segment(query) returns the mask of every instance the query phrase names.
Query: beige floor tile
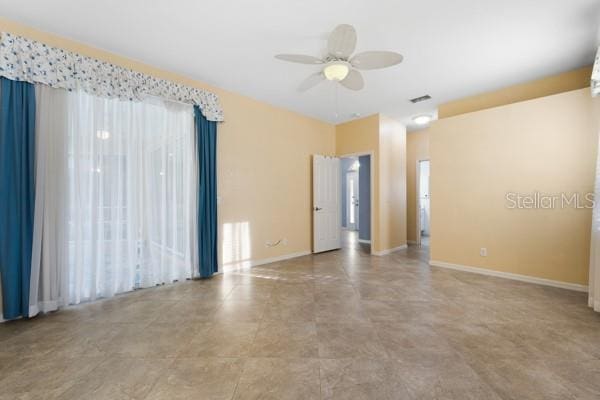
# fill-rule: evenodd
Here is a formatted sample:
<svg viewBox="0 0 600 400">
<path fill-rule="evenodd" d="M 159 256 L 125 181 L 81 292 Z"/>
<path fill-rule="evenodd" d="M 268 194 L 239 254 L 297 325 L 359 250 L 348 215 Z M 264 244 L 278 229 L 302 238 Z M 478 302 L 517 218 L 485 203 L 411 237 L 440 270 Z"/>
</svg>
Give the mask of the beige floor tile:
<svg viewBox="0 0 600 400">
<path fill-rule="evenodd" d="M 98 313 L 94 316 L 93 320 L 96 322 L 109 323 L 149 323 L 155 320 L 160 316 L 168 312 L 178 302 L 174 301 L 165 301 L 159 300 L 155 301 L 151 300 L 145 300 L 141 298 L 141 299 L 135 302 L 128 304 L 121 308 L 117 308 L 113 309 L 108 312 Z"/>
<path fill-rule="evenodd" d="M 186 300 L 199 301 L 204 300 L 217 301 L 224 300 L 231 292 L 236 285 L 228 282 L 221 282 L 211 283 L 211 280 L 194 280 L 191 284 L 192 286 L 184 291 L 178 300 Z"/>
<path fill-rule="evenodd" d="M 314 285 L 305 283 L 297 284 L 282 283 L 275 286 L 271 293 L 270 302 L 278 304 L 313 303 L 315 300 L 315 294 Z"/>
<path fill-rule="evenodd" d="M 371 359 L 324 359 L 320 361 L 321 391 L 323 400 L 352 399 L 367 400 L 374 399 L 387 400 L 409 398 L 409 393 L 398 373 L 398 363 L 393 360 Z"/>
<path fill-rule="evenodd" d="M 104 360 L 100 358 L 63 359 L 58 358 L 26 358 L 12 365 L 10 372 L 0 378 L 0 400 L 24 400 L 28 399 L 43 400 L 55 399 L 71 387 L 80 379 L 95 369 Z"/>
<path fill-rule="evenodd" d="M 64 345 L 70 341 L 74 335 L 78 325 L 59 322 L 55 323 L 50 318 L 28 324 L 18 324 L 24 328 L 21 332 L 17 332 L 13 335 L 0 342 L 0 356 L 34 356 L 39 357 L 50 353 Z M 8 323 L 13 325 L 13 322 Z"/>
<path fill-rule="evenodd" d="M 318 358 L 318 343 L 315 323 L 295 322 L 262 322 L 255 338 L 250 352 L 250 356 L 255 357 L 267 357 L 298 358 L 302 357 L 311 358 Z"/>
<path fill-rule="evenodd" d="M 235 301 L 231 300 L 226 300 L 221 307 L 217 308 L 214 313 L 212 319 L 216 321 L 227 322 L 260 322 L 263 318 L 268 300 L 263 298 L 258 300 Z"/>
<path fill-rule="evenodd" d="M 333 300 L 317 302 L 315 312 L 317 322 L 324 323 L 366 323 L 371 322 L 365 310 L 357 299 L 348 298 L 347 301 Z"/>
<path fill-rule="evenodd" d="M 246 356 L 250 353 L 251 347 L 259 327 L 259 323 L 255 322 L 215 322 L 217 323 L 206 324 L 193 338 L 189 344 L 182 350 L 181 355 L 185 356 L 204 357 L 242 357 Z"/>
<path fill-rule="evenodd" d="M 319 360 L 313 359 L 287 359 L 265 358 L 252 358 L 245 361 L 243 373 L 236 389 L 234 400 L 315 400 L 320 398 Z"/>
<path fill-rule="evenodd" d="M 495 333 L 510 340 L 528 352 L 532 358 L 543 359 L 550 362 L 555 361 L 572 360 L 570 361 L 597 359 L 600 354 L 600 349 L 595 349 L 587 346 L 577 341 L 577 336 L 570 336 L 566 331 L 561 331 L 560 327 L 552 324 L 520 320 L 514 323 L 509 323 L 487 324 L 486 326 Z"/>
<path fill-rule="evenodd" d="M 226 273 L 207 280 L 188 281 L 129 293 L 24 320 L 0 324 L 0 400 L 65 399 L 232 399 L 309 399 L 321 397 L 327 399 L 599 399 L 600 315 L 588 309 L 585 294 L 429 266 L 427 249 L 412 247 L 384 257 L 372 257 L 360 246 L 353 244 L 352 248 Z"/>
<path fill-rule="evenodd" d="M 554 400 L 570 400 L 575 398 L 562 381 L 544 361 L 511 357 L 508 355 L 504 358 L 487 359 L 483 361 L 469 361 L 470 366 L 475 370 L 480 377 L 504 399 L 517 400 Z"/>
<path fill-rule="evenodd" d="M 265 305 L 264 313 L 262 319 L 265 321 L 278 321 L 301 322 L 316 322 L 316 304 L 311 301 L 306 301 L 302 300 L 298 301 L 288 301 L 285 302 L 271 301 Z"/>
<path fill-rule="evenodd" d="M 120 334 L 123 328 L 128 328 L 129 324 L 107 323 L 92 322 L 82 322 L 68 340 L 53 349 L 49 356 L 61 358 L 98 357 L 108 356 L 111 350 L 114 338 Z"/>
<path fill-rule="evenodd" d="M 235 358 L 179 358 L 173 362 L 154 386 L 146 400 L 229 400 L 232 396 L 242 372 L 243 361 Z"/>
<path fill-rule="evenodd" d="M 231 301 L 238 301 L 253 300 L 266 299 L 270 298 L 273 290 L 273 285 L 236 285 L 224 300 Z"/>
<path fill-rule="evenodd" d="M 482 399 L 489 400 L 503 400 L 486 381 L 479 377 L 477 373 L 464 362 L 454 359 L 448 359 L 433 365 L 425 365 L 405 364 L 396 371 L 401 378 L 409 394 L 411 399 L 427 399 L 478 400 Z"/>
<path fill-rule="evenodd" d="M 379 339 L 383 347 L 391 358 L 404 361 L 408 363 L 416 361 L 435 360 L 453 358 L 458 358 L 458 354 L 443 336 L 437 334 L 431 326 L 427 325 L 407 323 L 375 323 L 374 325 Z"/>
<path fill-rule="evenodd" d="M 103 350 L 114 356 L 119 357 L 150 358 L 170 358 L 175 357 L 185 348 L 189 345 L 191 341 L 196 335 L 199 329 L 204 329 L 204 325 L 191 323 L 180 324 L 162 323 L 155 322 L 149 325 L 141 324 L 121 324 L 117 332 Z"/>
<path fill-rule="evenodd" d="M 461 354 L 465 359 L 479 361 L 493 360 L 504 357 L 509 356 L 514 358 L 527 359 L 534 357 L 530 349 L 521 343 L 517 342 L 484 324 L 480 324 L 475 322 L 464 324 L 442 325 L 436 326 L 436 333 L 445 338 L 455 350 Z"/>
<path fill-rule="evenodd" d="M 77 400 L 81 399 L 92 400 L 144 400 L 160 377 L 164 375 L 168 366 L 172 364 L 173 360 L 163 359 L 118 359 L 112 358 L 103 362 L 91 372 L 81 378 L 56 399 L 61 400 Z"/>
<path fill-rule="evenodd" d="M 380 342 L 373 325 L 366 323 L 317 323 L 317 332 L 319 344 L 319 358 L 386 358 L 387 354 Z"/>
<path fill-rule="evenodd" d="M 205 322 L 212 321 L 217 310 L 223 306 L 223 302 L 218 300 L 206 299 L 198 299 L 191 302 L 189 298 L 178 302 L 166 312 L 160 314 L 156 320 L 158 322 L 165 322 L 174 323 L 194 321 L 197 322 Z"/>
<path fill-rule="evenodd" d="M 428 302 L 410 302 L 398 300 L 362 300 L 360 303 L 367 317 L 374 322 L 396 322 L 425 323 L 430 322 L 435 318 L 434 305 Z"/>
<path fill-rule="evenodd" d="M 569 390 L 574 396 L 577 399 L 585 400 L 600 399 L 600 359 L 594 359 L 596 360 L 576 361 L 565 360 L 559 361 L 555 361 L 547 364 L 549 368 L 554 374 L 560 378 L 561 384 Z"/>
</svg>

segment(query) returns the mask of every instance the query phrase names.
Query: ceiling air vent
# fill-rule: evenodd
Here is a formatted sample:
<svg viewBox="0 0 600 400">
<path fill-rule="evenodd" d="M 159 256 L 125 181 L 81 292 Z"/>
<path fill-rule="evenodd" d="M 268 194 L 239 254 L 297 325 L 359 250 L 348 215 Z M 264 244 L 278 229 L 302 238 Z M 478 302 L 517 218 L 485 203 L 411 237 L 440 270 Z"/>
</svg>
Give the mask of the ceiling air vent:
<svg viewBox="0 0 600 400">
<path fill-rule="evenodd" d="M 430 95 L 424 95 L 422 96 L 411 99 L 410 98 L 410 102 L 415 103 L 423 102 L 424 101 L 432 99 Z"/>
</svg>

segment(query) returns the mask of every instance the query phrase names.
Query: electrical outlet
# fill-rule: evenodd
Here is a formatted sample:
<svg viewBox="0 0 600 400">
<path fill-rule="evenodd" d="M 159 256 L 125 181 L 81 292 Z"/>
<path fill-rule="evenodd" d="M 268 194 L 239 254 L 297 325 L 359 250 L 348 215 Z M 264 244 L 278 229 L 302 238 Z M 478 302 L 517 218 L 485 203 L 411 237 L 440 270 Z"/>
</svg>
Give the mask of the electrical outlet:
<svg viewBox="0 0 600 400">
<path fill-rule="evenodd" d="M 481 248 L 480 249 L 480 256 L 483 257 L 487 257 L 487 248 L 483 247 Z"/>
</svg>

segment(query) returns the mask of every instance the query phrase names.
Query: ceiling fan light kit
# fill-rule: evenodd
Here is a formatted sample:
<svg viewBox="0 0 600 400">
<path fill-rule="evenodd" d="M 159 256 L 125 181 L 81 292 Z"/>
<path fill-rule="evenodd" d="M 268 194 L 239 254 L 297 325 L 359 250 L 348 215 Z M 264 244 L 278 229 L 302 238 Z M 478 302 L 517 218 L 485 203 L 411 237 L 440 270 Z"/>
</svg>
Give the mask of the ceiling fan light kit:
<svg viewBox="0 0 600 400">
<path fill-rule="evenodd" d="M 345 79 L 348 75 L 350 71 L 350 64 L 344 61 L 333 61 L 324 66 L 323 73 L 328 80 L 337 81 L 341 81 Z"/>
<path fill-rule="evenodd" d="M 321 71 L 308 77 L 299 87 L 298 91 L 306 91 L 326 79 L 331 81 L 338 82 L 343 86 L 352 90 L 361 90 L 364 86 L 364 81 L 362 75 L 358 70 L 370 70 L 384 68 L 399 64 L 403 59 L 403 55 L 389 51 L 368 51 L 357 54 L 351 57 L 356 47 L 357 36 L 355 28 L 347 24 L 337 25 L 328 39 L 328 55 L 323 59 L 307 55 L 289 54 L 282 54 L 274 56 L 278 59 L 285 61 L 304 64 L 324 65 Z"/>
</svg>

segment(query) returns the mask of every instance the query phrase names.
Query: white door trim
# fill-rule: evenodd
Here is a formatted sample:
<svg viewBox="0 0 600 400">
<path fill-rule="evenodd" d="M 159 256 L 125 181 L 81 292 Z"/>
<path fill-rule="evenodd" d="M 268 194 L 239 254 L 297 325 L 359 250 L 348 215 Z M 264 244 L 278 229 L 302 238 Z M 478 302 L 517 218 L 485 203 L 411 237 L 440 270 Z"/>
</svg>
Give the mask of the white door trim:
<svg viewBox="0 0 600 400">
<path fill-rule="evenodd" d="M 336 157 L 343 158 L 355 157 L 364 156 L 370 156 L 370 238 L 371 236 L 370 243 L 371 243 L 370 250 L 371 254 L 375 254 L 373 250 L 375 241 L 374 238 L 375 231 L 374 230 L 375 213 L 374 212 L 375 204 L 374 200 L 375 198 L 374 183 L 375 177 L 374 173 L 375 169 L 375 164 L 376 160 L 373 151 L 366 152 L 362 152 L 339 155 Z"/>
</svg>

